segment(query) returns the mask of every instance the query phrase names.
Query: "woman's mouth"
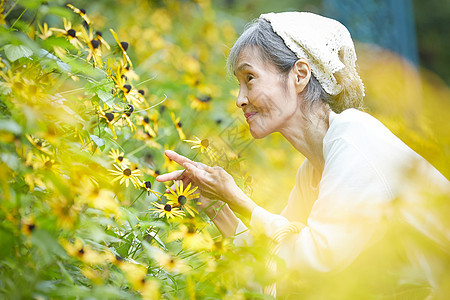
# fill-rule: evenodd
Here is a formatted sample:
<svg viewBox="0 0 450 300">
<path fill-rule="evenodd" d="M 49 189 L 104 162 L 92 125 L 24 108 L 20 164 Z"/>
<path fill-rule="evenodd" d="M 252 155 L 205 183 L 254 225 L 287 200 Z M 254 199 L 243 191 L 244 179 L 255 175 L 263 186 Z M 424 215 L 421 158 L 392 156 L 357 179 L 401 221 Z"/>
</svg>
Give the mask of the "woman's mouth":
<svg viewBox="0 0 450 300">
<path fill-rule="evenodd" d="M 257 113 L 255 112 L 248 112 L 250 113 L 245 113 L 245 115 L 244 115 L 248 123 L 248 121 Z"/>
</svg>

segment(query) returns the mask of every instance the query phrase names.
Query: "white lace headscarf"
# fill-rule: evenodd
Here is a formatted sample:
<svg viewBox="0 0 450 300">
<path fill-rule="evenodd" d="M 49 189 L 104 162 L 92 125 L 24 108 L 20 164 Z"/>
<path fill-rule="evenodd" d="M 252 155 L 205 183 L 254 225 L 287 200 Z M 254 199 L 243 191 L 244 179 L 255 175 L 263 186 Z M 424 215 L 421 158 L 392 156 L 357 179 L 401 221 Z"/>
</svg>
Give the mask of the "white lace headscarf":
<svg viewBox="0 0 450 300">
<path fill-rule="evenodd" d="M 305 12 L 283 12 L 281 13 L 274 13 L 262 14 L 260 18 L 268 21 L 271 25 L 275 33 L 281 37 L 288 48 L 295 53 L 298 58 L 306 58 L 310 64 L 312 72 L 327 93 L 331 95 L 338 95 L 343 89 L 336 78 L 336 72 L 349 68 L 353 69 L 356 77 L 362 82 L 356 72 L 356 54 L 353 42 L 347 28 L 338 21 L 311 13 Z"/>
</svg>

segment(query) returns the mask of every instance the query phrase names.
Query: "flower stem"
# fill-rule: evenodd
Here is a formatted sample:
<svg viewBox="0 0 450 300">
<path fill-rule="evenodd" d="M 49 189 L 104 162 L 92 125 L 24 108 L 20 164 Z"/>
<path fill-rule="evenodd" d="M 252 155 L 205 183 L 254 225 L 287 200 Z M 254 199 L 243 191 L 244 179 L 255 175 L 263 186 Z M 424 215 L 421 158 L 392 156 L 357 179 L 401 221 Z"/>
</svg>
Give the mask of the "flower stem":
<svg viewBox="0 0 450 300">
<path fill-rule="evenodd" d="M 139 195 L 128 207 L 129 208 L 138 200 L 145 191 L 144 189 Z"/>
</svg>

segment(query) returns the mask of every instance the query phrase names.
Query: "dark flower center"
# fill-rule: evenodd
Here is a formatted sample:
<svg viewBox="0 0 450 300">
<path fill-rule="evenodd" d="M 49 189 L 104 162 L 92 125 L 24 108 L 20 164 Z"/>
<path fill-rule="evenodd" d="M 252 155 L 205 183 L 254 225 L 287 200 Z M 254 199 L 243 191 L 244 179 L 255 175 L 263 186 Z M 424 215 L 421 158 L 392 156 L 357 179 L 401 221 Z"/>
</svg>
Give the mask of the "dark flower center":
<svg viewBox="0 0 450 300">
<path fill-rule="evenodd" d="M 81 14 L 84 14 L 82 15 L 86 14 L 86 10 L 83 8 L 80 9 Z"/>
<path fill-rule="evenodd" d="M 145 181 L 145 183 L 144 183 L 146 188 L 149 189 L 151 189 L 152 186 L 150 181 Z"/>
<path fill-rule="evenodd" d="M 97 31 L 94 33 L 98 36 L 102 37 L 102 32 L 101 31 Z"/>
<path fill-rule="evenodd" d="M 114 118 L 114 114 L 112 113 L 105 113 L 105 116 L 110 123 Z"/>
<path fill-rule="evenodd" d="M 96 49 L 100 46 L 100 42 L 97 40 L 93 40 L 92 39 L 91 44 L 94 49 Z"/>
<path fill-rule="evenodd" d="M 178 202 L 180 205 L 184 205 L 187 201 L 187 199 L 184 195 L 180 195 L 178 198 Z"/>
<path fill-rule="evenodd" d="M 67 34 L 72 37 L 74 38 L 76 35 L 76 31 L 73 29 L 69 29 L 68 31 L 67 29 Z"/>
<path fill-rule="evenodd" d="M 144 90 L 141 89 L 137 91 L 142 95 L 146 94 L 145 93 Z"/>
<path fill-rule="evenodd" d="M 44 167 L 51 168 L 53 164 L 51 161 L 46 161 L 44 165 L 46 166 Z"/>
<path fill-rule="evenodd" d="M 205 140 L 202 140 L 200 144 L 202 144 L 200 145 L 206 148 L 209 146 L 209 142 L 208 139 L 203 139 Z"/>
<path fill-rule="evenodd" d="M 36 227 L 35 224 L 28 224 L 27 226 L 29 231 L 32 232 L 35 228 Z"/>
<path fill-rule="evenodd" d="M 123 156 L 118 156 L 118 158 L 117 158 L 119 162 L 122 162 L 124 158 Z"/>
<path fill-rule="evenodd" d="M 83 248 L 82 248 L 77 252 L 82 255 L 85 253 L 85 252 Z"/>
<path fill-rule="evenodd" d="M 196 232 L 195 228 L 193 227 L 195 226 L 189 226 L 188 229 L 188 233 L 192 234 Z"/>
<path fill-rule="evenodd" d="M 178 127 L 182 127 L 182 122 L 179 122 L 177 123 Z"/>
<path fill-rule="evenodd" d="M 160 175 L 160 171 L 159 170 L 155 170 L 155 174 Z"/>
<path fill-rule="evenodd" d="M 150 120 L 149 117 L 144 117 L 143 120 L 146 124 L 148 124 Z"/>
<path fill-rule="evenodd" d="M 123 173 L 125 176 L 130 176 L 132 173 L 132 171 L 128 168 L 124 170 Z"/>
<path fill-rule="evenodd" d="M 122 257 L 118 255 L 115 256 L 115 257 L 117 261 L 123 261 L 124 260 L 123 257 Z"/>
<path fill-rule="evenodd" d="M 131 89 L 131 85 L 127 84 L 123 86 L 124 88 L 125 90 L 126 88 L 126 93 L 129 93 Z"/>
<path fill-rule="evenodd" d="M 170 212 L 172 210 L 172 206 L 170 204 L 166 204 L 164 207 L 164 210 L 168 212 Z"/>
<path fill-rule="evenodd" d="M 129 117 L 130 117 L 134 110 L 134 106 L 130 104 L 128 104 L 126 109 L 125 110 L 125 114 Z"/>
<path fill-rule="evenodd" d="M 130 45 L 126 42 L 120 42 L 121 45 L 125 52 L 126 50 L 127 52 L 127 50 L 129 46 Z"/>
<path fill-rule="evenodd" d="M 201 97 L 197 99 L 200 100 L 202 102 L 207 102 L 211 101 L 211 97 L 209 96 L 204 96 L 206 97 Z"/>
</svg>

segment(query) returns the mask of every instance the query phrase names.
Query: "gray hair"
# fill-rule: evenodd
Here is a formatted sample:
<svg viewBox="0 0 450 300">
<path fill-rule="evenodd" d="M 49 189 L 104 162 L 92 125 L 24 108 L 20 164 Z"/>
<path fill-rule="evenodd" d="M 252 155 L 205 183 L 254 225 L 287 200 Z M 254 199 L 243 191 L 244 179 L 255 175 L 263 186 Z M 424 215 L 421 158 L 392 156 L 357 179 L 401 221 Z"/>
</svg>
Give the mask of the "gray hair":
<svg viewBox="0 0 450 300">
<path fill-rule="evenodd" d="M 264 62 L 271 62 L 285 78 L 294 65 L 298 58 L 295 53 L 290 50 L 285 44 L 282 38 L 274 32 L 270 23 L 263 19 L 257 19 L 247 25 L 245 31 L 237 40 L 233 46 L 227 59 L 227 67 L 230 73 L 233 74 L 242 51 L 248 47 L 256 47 L 259 51 Z M 357 102 L 350 99 L 342 100 L 343 96 L 348 93 L 346 87 L 344 87 L 342 95 L 333 96 L 327 93 L 312 73 L 310 79 L 305 89 L 304 94 L 305 103 L 311 106 L 318 103 L 319 100 L 329 104 L 331 109 L 336 112 L 340 112 L 345 109 L 351 107 L 355 107 L 360 108 L 362 104 L 362 96 Z M 340 77 L 345 76 L 345 74 L 340 74 Z"/>
</svg>

